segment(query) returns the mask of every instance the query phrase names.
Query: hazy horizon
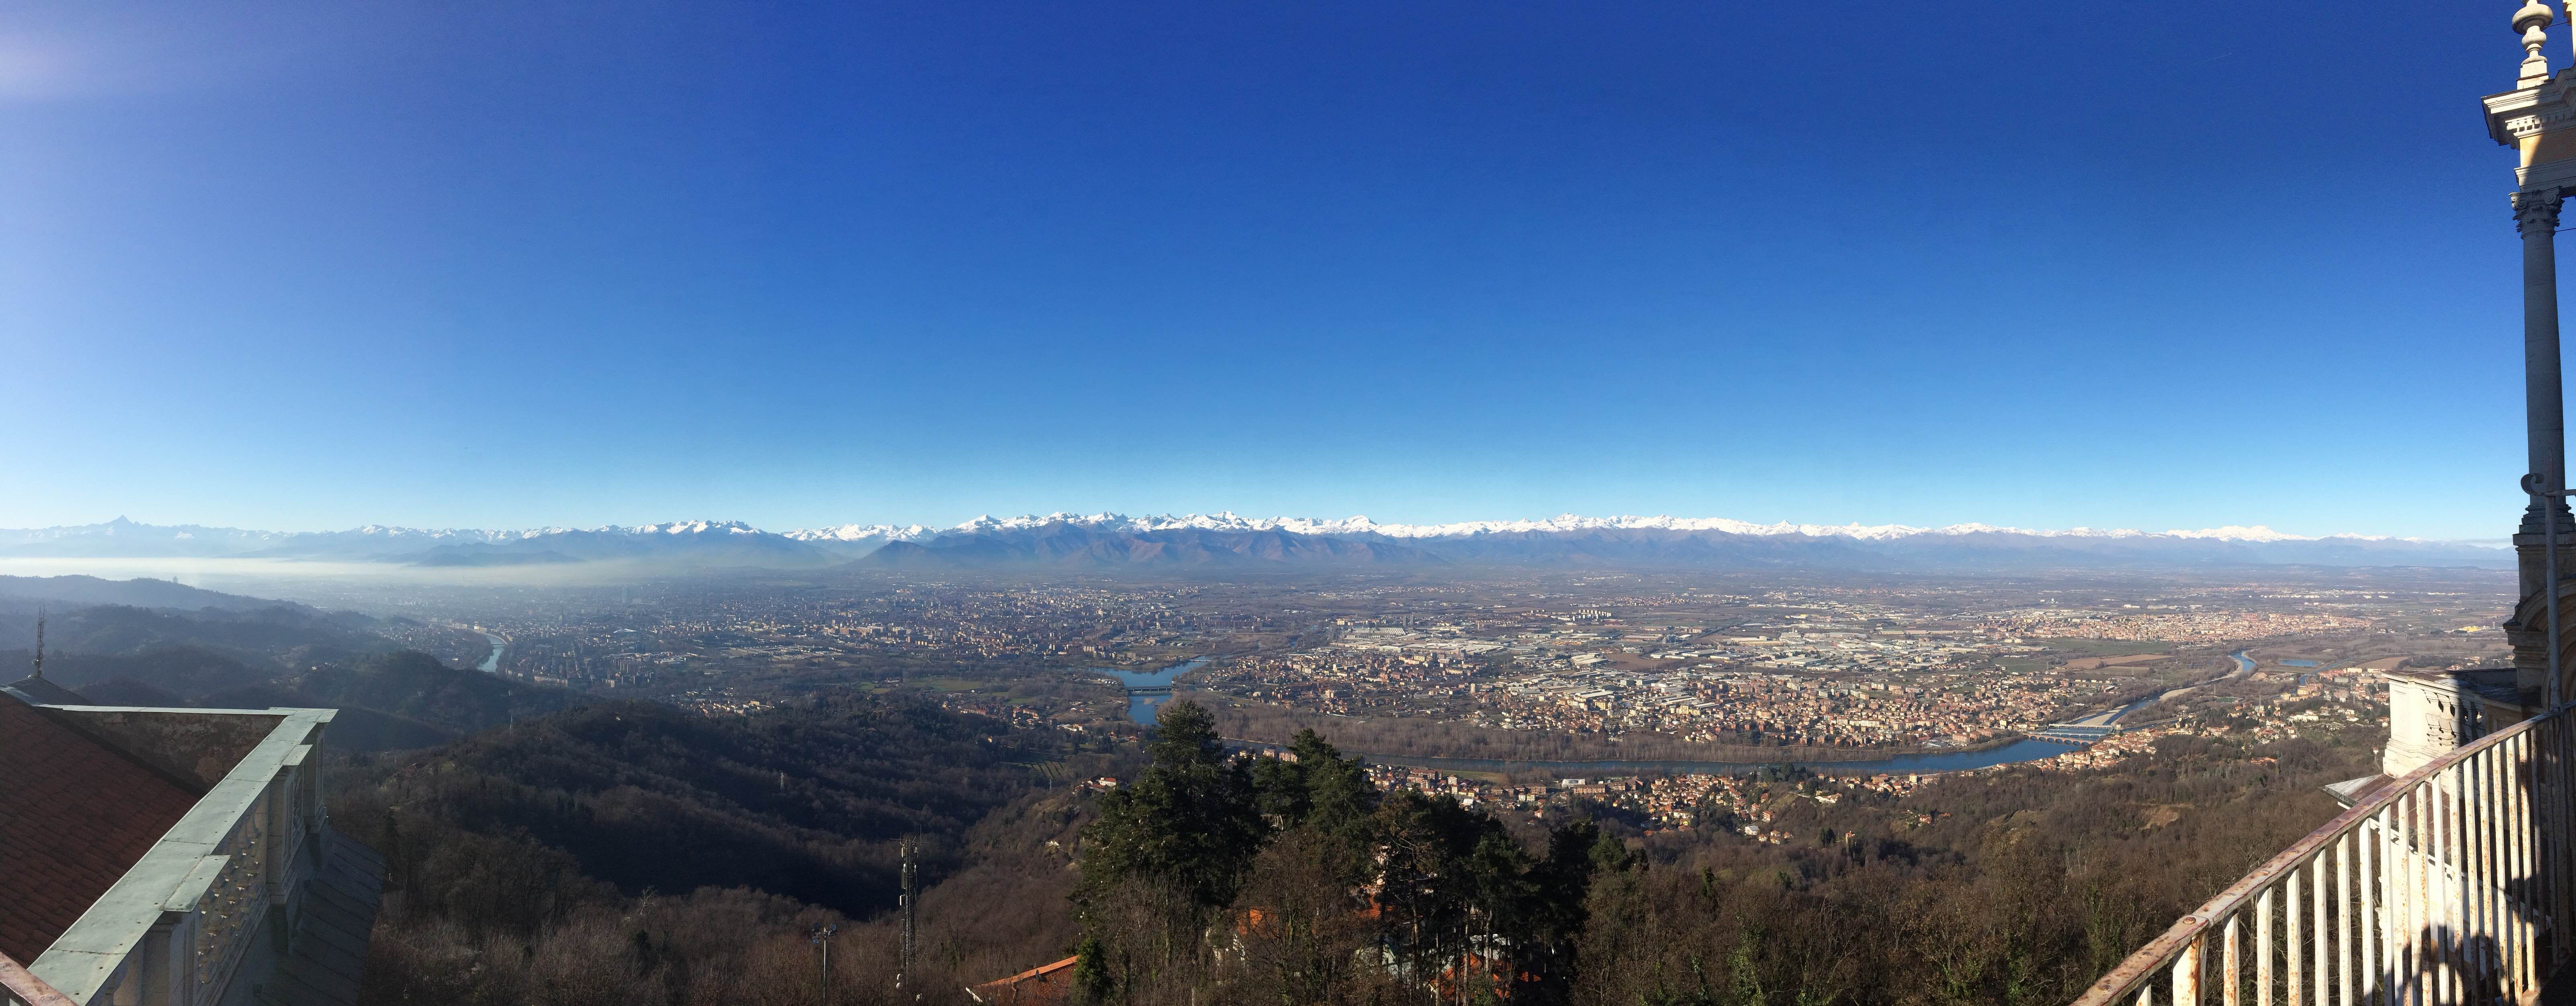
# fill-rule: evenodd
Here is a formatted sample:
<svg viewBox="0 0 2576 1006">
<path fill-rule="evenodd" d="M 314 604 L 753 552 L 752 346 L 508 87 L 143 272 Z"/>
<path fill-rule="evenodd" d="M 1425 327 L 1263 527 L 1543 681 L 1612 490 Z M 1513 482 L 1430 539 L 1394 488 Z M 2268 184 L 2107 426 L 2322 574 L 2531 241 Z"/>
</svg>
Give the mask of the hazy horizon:
<svg viewBox="0 0 2576 1006">
<path fill-rule="evenodd" d="M 595 530 L 626 530 L 694 524 L 737 524 L 775 534 L 873 528 L 935 532 L 968 529 L 992 523 L 1020 524 L 1062 518 L 1079 522 L 1101 518 L 1184 521 L 1205 518 L 1237 518 L 1261 526 L 1360 522 L 1394 528 L 1400 535 L 1469 529 L 1479 525 L 1537 525 L 1573 521 L 1572 527 L 1633 521 L 1630 526 L 1652 526 L 1664 520 L 1695 528 L 1711 523 L 1743 524 L 1762 533 L 1919 532 L 1984 531 L 2060 536 L 2109 535 L 2177 536 L 2263 540 L 2275 537 L 2305 539 L 2349 537 L 2506 546 L 2509 536 L 2446 538 L 2410 535 L 2368 535 L 2343 530 L 2301 535 L 2265 524 L 2233 524 L 2208 527 L 2118 527 L 2082 524 L 2066 527 L 2020 527 L 1973 520 L 1943 525 L 1919 525 L 1893 521 L 1830 524 L 1792 519 L 1756 520 L 1709 514 L 1564 513 L 1533 516 L 1506 516 L 1423 522 L 1379 520 L 1370 515 L 1258 514 L 1228 509 L 1209 512 L 1161 510 L 1130 512 L 1053 510 L 1006 514 L 987 511 L 959 521 L 940 522 L 881 519 L 854 519 L 795 526 L 768 525 L 721 515 L 694 515 L 653 520 L 582 525 L 558 521 L 516 526 L 427 526 L 378 521 L 339 526 L 226 525 L 194 520 L 135 520 L 123 512 L 103 519 L 39 526 L 0 526 L 0 531 L 40 531 L 109 526 L 121 521 L 149 527 L 190 527 L 292 535 L 347 533 L 375 528 L 410 531 L 517 533 Z"/>
</svg>

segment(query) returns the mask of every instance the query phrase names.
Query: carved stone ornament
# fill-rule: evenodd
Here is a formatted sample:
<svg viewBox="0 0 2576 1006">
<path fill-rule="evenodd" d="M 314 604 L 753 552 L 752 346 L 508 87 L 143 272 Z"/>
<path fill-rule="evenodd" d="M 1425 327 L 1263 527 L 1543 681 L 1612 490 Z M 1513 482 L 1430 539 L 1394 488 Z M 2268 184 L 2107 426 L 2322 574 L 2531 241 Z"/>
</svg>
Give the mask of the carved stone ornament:
<svg viewBox="0 0 2576 1006">
<path fill-rule="evenodd" d="M 2537 232 L 2553 232 L 2557 229 L 2564 193 L 2562 189 L 2551 188 L 2516 193 L 2513 197 L 2514 212 L 2518 231 L 2525 234 Z"/>
</svg>

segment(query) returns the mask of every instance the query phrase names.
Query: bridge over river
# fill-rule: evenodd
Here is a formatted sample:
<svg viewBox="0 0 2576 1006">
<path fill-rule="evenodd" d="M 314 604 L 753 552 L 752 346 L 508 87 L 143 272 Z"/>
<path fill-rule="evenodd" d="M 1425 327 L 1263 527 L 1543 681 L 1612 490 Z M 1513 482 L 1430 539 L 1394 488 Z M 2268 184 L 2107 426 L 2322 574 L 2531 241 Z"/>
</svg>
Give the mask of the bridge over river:
<svg viewBox="0 0 2576 1006">
<path fill-rule="evenodd" d="M 2081 744 L 2090 744 L 2126 729 L 2117 722 L 2135 711 L 2169 697 L 2176 697 L 2193 690 L 2220 681 L 2243 677 L 2253 671 L 2255 663 L 2244 649 L 2228 655 L 2238 665 L 2235 671 L 2196 684 L 2168 689 L 2145 696 L 2124 707 L 2049 726 L 2031 733 L 2032 737 Z"/>
</svg>

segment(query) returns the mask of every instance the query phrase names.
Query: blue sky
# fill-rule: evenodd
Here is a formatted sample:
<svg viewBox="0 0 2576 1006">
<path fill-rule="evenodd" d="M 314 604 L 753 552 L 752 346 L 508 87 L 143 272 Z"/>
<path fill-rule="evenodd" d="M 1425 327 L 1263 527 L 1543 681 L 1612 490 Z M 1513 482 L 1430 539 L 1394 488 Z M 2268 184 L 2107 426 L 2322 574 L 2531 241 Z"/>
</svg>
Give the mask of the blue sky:
<svg viewBox="0 0 2576 1006">
<path fill-rule="evenodd" d="M 2288 531 L 2498 537 L 2520 509 L 2518 250 L 2505 204 L 2512 157 L 2483 136 L 2476 97 L 2509 87 L 2520 56 L 2502 4 L 2260 5 L 1525 3 L 131 3 L 0 7 L 0 424 L 0 527 L 133 519 L 298 529 L 376 522 L 507 527 L 730 516 L 775 528 L 1057 510 L 1220 511 L 1419 521 L 1634 512 L 1833 522 L 2168 528 L 2263 523 Z"/>
</svg>

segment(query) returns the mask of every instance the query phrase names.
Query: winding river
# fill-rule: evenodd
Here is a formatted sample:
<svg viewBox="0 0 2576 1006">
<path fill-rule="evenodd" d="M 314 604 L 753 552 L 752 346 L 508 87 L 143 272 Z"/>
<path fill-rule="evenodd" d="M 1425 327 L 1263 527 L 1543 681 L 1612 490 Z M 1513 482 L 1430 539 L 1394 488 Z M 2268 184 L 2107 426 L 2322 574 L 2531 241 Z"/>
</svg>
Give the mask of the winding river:
<svg viewBox="0 0 2576 1006">
<path fill-rule="evenodd" d="M 2028 738 L 1998 747 L 1971 751 L 1926 752 L 1859 761 L 1758 762 L 1631 760 L 1573 761 L 1513 760 L 1423 757 L 1362 754 L 1367 761 L 1442 770 L 1503 773 L 1539 771 L 1572 776 L 1658 774 L 1738 774 L 1756 771 L 1768 765 L 1791 764 L 1816 772 L 1860 774 L 1953 772 L 2044 759 L 2078 749 L 2083 745 Z"/>
</svg>

